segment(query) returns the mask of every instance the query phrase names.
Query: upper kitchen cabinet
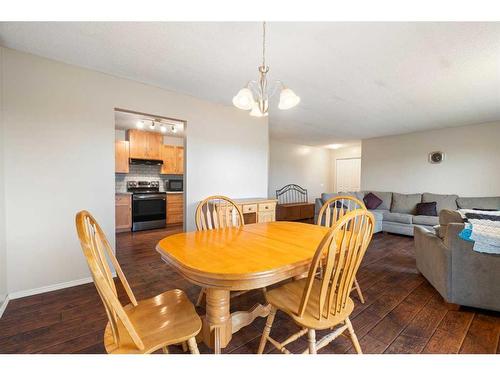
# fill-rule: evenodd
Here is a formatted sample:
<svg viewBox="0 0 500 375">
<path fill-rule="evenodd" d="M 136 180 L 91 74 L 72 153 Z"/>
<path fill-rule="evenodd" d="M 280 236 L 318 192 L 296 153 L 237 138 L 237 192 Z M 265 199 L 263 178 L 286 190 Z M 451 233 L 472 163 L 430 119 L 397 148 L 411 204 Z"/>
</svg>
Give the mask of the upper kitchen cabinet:
<svg viewBox="0 0 500 375">
<path fill-rule="evenodd" d="M 163 164 L 161 168 L 161 174 L 184 174 L 184 147 L 168 145 L 162 145 L 162 156 Z"/>
<path fill-rule="evenodd" d="M 129 173 L 129 141 L 115 141 L 115 173 Z"/>
<path fill-rule="evenodd" d="M 163 137 L 160 133 L 143 131 L 139 130 L 132 129 L 127 131 L 127 138 L 129 142 L 130 152 L 130 158 L 135 159 L 151 159 L 158 160 L 162 159 L 161 154 L 161 150 Z"/>
<path fill-rule="evenodd" d="M 177 173 L 175 174 L 184 174 L 184 147 L 176 147 L 176 169 Z"/>
</svg>

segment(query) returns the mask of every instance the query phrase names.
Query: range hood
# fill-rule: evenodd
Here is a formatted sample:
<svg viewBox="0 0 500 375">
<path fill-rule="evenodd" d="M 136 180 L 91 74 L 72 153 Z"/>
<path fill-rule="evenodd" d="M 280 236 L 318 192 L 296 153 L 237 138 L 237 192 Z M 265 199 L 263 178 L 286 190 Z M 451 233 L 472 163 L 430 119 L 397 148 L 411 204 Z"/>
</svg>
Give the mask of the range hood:
<svg viewBox="0 0 500 375">
<path fill-rule="evenodd" d="M 129 161 L 130 164 L 135 165 L 162 165 L 163 163 L 163 161 L 162 160 L 150 159 L 142 159 L 130 158 Z"/>
</svg>

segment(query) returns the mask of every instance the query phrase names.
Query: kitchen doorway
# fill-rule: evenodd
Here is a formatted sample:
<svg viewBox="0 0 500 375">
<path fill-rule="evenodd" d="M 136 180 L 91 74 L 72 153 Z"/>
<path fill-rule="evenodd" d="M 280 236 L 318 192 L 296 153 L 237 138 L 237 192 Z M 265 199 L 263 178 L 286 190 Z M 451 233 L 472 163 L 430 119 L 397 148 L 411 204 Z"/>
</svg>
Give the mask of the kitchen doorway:
<svg viewBox="0 0 500 375">
<path fill-rule="evenodd" d="M 149 230 L 174 229 L 185 230 L 185 218 L 186 204 L 184 199 L 186 191 L 186 180 L 185 176 L 186 164 L 185 152 L 186 148 L 186 121 L 177 119 L 134 111 L 116 108 L 114 112 L 115 128 L 115 232 L 132 232 Z"/>
</svg>

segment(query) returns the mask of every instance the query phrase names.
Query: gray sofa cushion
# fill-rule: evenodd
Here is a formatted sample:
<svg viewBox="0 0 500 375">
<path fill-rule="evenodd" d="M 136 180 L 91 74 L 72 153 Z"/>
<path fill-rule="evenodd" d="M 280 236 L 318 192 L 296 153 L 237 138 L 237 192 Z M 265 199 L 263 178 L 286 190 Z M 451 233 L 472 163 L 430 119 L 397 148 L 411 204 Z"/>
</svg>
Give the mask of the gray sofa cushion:
<svg viewBox="0 0 500 375">
<path fill-rule="evenodd" d="M 376 221 L 382 221 L 384 218 L 384 213 L 390 211 L 384 210 L 374 209 L 376 210 L 369 210 L 374 216 Z"/>
<path fill-rule="evenodd" d="M 362 192 L 340 192 L 336 193 L 322 193 L 321 198 L 324 204 L 328 199 L 329 199 L 340 196 L 350 196 L 355 198 L 363 202 L 364 193 Z"/>
<path fill-rule="evenodd" d="M 443 226 L 445 226 L 451 223 L 463 223 L 463 219 L 461 215 L 456 211 L 450 210 L 442 210 L 439 214 L 439 224 Z"/>
<path fill-rule="evenodd" d="M 355 193 L 356 197 L 360 200 L 363 201 L 363 199 L 366 194 L 366 192 L 360 191 L 356 192 Z"/>
<path fill-rule="evenodd" d="M 354 192 L 350 191 L 351 192 L 339 192 L 338 195 L 349 196 L 351 196 L 363 202 L 364 193 L 359 191 Z"/>
<path fill-rule="evenodd" d="M 375 221 L 374 233 L 378 233 L 378 232 L 382 231 L 383 217 L 383 213 L 387 211 L 385 210 L 368 210 L 374 215 Z"/>
<path fill-rule="evenodd" d="M 415 214 L 416 210 L 416 205 L 421 202 L 422 198 L 422 194 L 405 194 L 393 193 L 392 198 L 391 212 L 397 213 L 408 214 Z"/>
<path fill-rule="evenodd" d="M 392 192 L 388 192 L 372 191 L 368 190 L 363 192 L 363 197 L 370 192 L 379 197 L 382 201 L 381 205 L 377 207 L 377 209 L 382 210 L 390 210 L 391 206 L 392 198 Z"/>
<path fill-rule="evenodd" d="M 466 209 L 480 208 L 483 209 L 500 209 L 500 197 L 459 197 L 457 200 L 457 204 L 459 208 Z"/>
<path fill-rule="evenodd" d="M 322 193 L 321 195 L 321 199 L 323 202 L 323 204 L 328 200 L 335 197 L 339 196 L 341 194 L 335 193 Z"/>
<path fill-rule="evenodd" d="M 454 210 L 458 209 L 456 201 L 459 195 L 447 195 L 428 193 L 422 193 L 422 202 L 426 203 L 427 202 L 437 202 L 436 207 L 438 215 L 440 211 L 444 209 L 450 210 Z"/>
<path fill-rule="evenodd" d="M 447 237 L 448 225 L 452 223 L 463 223 L 463 220 L 460 214 L 456 211 L 444 209 L 439 212 L 439 225 L 436 225 L 434 228 L 438 237 L 443 240 Z"/>
<path fill-rule="evenodd" d="M 412 221 L 413 215 L 409 214 L 391 212 L 386 210 L 383 214 L 383 220 L 389 222 L 393 222 L 405 224 L 412 224 Z"/>
<path fill-rule="evenodd" d="M 439 224 L 439 218 L 436 216 L 415 215 L 412 219 L 413 224 L 431 226 L 435 226 Z"/>
</svg>

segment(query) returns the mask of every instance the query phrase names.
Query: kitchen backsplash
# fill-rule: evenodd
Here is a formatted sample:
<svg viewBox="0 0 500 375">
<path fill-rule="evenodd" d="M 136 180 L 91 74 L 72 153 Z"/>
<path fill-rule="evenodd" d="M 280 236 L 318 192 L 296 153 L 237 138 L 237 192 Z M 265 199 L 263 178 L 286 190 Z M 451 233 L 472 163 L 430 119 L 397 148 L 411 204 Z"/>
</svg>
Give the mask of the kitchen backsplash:
<svg viewBox="0 0 500 375">
<path fill-rule="evenodd" d="M 126 184 L 128 180 L 145 181 L 160 181 L 160 191 L 164 191 L 165 184 L 165 180 L 173 179 L 182 180 L 184 176 L 176 175 L 164 175 L 160 174 L 161 166 L 157 165 L 135 165 L 131 164 L 129 167 L 129 174 L 115 174 L 115 192 L 126 192 L 127 190 Z"/>
</svg>

